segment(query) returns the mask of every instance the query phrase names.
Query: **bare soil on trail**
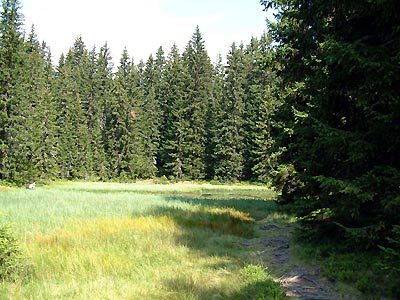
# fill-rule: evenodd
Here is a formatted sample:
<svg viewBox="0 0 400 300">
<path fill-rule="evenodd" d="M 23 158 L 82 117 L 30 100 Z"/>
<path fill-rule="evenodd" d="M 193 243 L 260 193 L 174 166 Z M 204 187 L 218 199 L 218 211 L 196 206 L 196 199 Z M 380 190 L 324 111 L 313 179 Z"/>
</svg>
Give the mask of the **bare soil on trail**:
<svg viewBox="0 0 400 300">
<path fill-rule="evenodd" d="M 351 287 L 339 288 L 337 284 L 323 275 L 320 267 L 308 265 L 296 258 L 293 249 L 293 227 L 284 225 L 268 224 L 264 224 L 259 227 L 259 233 L 256 238 L 249 240 L 242 240 L 241 246 L 246 247 L 250 250 L 254 260 L 266 267 L 271 274 L 277 277 L 277 281 L 284 287 L 288 299 L 299 300 L 357 300 L 361 299 L 360 293 Z"/>
</svg>

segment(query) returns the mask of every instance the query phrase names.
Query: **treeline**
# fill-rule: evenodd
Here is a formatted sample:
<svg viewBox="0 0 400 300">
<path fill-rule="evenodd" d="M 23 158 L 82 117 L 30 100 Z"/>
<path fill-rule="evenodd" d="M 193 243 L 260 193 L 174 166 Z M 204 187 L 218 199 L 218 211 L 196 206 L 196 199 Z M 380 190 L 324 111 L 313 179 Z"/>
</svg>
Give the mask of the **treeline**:
<svg viewBox="0 0 400 300">
<path fill-rule="evenodd" d="M 135 63 L 126 50 L 122 54 L 118 66 L 114 68 L 107 43 L 99 49 L 88 49 L 80 36 L 66 54 L 61 57 L 56 67 L 52 65 L 49 47 L 37 39 L 34 29 L 29 33 L 23 33 L 19 4 L 16 0 L 2 1 L 0 36 L 0 155 L 0 180 L 22 184 L 32 181 L 56 179 L 130 180 L 164 176 L 178 180 L 192 180 L 213 179 L 229 182 L 253 179 L 267 180 L 268 170 L 265 139 L 268 140 L 270 106 L 273 99 L 270 91 L 276 77 L 271 70 L 272 58 L 271 38 L 265 34 L 259 39 L 253 38 L 248 45 L 232 44 L 225 65 L 221 59 L 212 64 L 205 48 L 205 43 L 198 27 L 181 54 L 175 44 L 167 54 L 160 47 L 155 57 L 150 56 L 146 62 Z"/>
</svg>

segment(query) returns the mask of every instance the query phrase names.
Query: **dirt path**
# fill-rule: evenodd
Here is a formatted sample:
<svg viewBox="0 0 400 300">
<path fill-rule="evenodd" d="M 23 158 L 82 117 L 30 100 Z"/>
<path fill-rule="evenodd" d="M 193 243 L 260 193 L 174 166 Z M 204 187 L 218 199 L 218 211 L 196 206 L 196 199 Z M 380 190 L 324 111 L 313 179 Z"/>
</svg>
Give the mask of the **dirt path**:
<svg viewBox="0 0 400 300">
<path fill-rule="evenodd" d="M 351 297 L 347 291 L 339 291 L 334 282 L 323 276 L 320 268 L 312 266 L 307 266 L 299 262 L 293 257 L 291 244 L 292 228 L 285 226 L 279 226 L 275 224 L 267 224 L 259 226 L 260 232 L 260 237 L 250 240 L 246 240 L 242 241 L 242 246 L 251 249 L 255 257 L 260 263 L 268 268 L 271 273 L 278 277 L 278 281 L 285 287 L 288 299 L 305 300 L 357 300 L 360 298 L 353 293 L 357 293 L 352 290 Z"/>
</svg>

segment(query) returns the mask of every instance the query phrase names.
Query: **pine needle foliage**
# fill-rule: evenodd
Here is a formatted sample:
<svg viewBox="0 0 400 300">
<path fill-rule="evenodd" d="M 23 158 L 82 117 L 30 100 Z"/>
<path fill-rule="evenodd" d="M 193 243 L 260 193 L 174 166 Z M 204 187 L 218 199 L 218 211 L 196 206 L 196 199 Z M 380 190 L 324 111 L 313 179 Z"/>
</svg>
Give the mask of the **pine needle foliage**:
<svg viewBox="0 0 400 300">
<path fill-rule="evenodd" d="M 276 44 L 277 57 L 282 65 L 280 74 L 282 82 L 280 92 L 285 102 L 276 114 L 276 122 L 281 124 L 278 144 L 284 151 L 280 157 L 283 201 L 296 201 L 299 218 L 317 232 L 347 240 L 353 249 L 376 248 L 398 239 L 400 195 L 399 185 L 400 179 L 399 134 L 400 130 L 399 115 L 400 108 L 399 93 L 400 79 L 398 67 L 399 61 L 400 32 L 398 24 L 400 7 L 398 1 L 292 1 L 260 1 L 268 8 L 276 9 L 276 24 L 271 23 L 270 28 Z"/>
</svg>

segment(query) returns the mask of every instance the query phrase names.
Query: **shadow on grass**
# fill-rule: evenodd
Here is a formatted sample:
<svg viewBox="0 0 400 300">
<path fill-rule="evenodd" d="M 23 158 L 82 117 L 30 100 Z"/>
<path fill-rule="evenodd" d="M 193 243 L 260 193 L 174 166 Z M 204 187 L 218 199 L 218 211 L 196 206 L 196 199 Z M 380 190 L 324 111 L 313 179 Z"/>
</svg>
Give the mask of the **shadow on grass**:
<svg viewBox="0 0 400 300">
<path fill-rule="evenodd" d="M 256 230 L 258 225 L 256 221 L 263 219 L 271 215 L 282 213 L 281 207 L 271 200 L 231 199 L 212 199 L 199 196 L 193 197 L 168 195 L 164 197 L 165 205 L 154 207 L 147 211 L 145 215 L 160 217 L 167 217 L 175 222 L 181 229 L 175 237 L 177 245 L 183 245 L 196 252 L 203 258 L 221 256 L 229 258 L 225 265 L 221 264 L 206 266 L 216 272 L 226 269 L 232 271 L 237 281 L 240 268 L 253 262 L 246 242 L 255 237 Z M 185 270 L 184 274 L 165 280 L 165 288 L 177 295 L 176 299 L 268 299 L 272 300 L 285 299 L 282 289 L 269 275 L 258 280 L 244 283 L 239 280 L 234 283 L 219 283 L 211 284 L 212 277 L 198 281 L 192 277 L 190 271 Z"/>
<path fill-rule="evenodd" d="M 252 237 L 254 220 L 249 213 L 231 208 L 225 207 L 220 207 L 194 206 L 191 208 L 182 208 L 163 206 L 159 206 L 148 211 L 148 214 L 152 216 L 166 216 L 175 221 L 175 223 L 189 231 L 197 228 L 202 230 L 211 231 L 215 233 L 232 235 L 240 237 Z"/>
<path fill-rule="evenodd" d="M 273 195 L 267 195 L 269 198 L 262 199 L 258 199 L 243 197 L 243 195 L 231 194 L 227 195 L 221 194 L 212 194 L 210 197 L 209 194 L 203 194 L 201 195 L 194 195 L 190 197 L 187 195 L 167 195 L 163 197 L 167 204 L 182 204 L 192 206 L 223 208 L 230 208 L 250 214 L 253 219 L 258 220 L 265 218 L 269 215 L 277 213 L 279 214 L 283 214 L 282 206 L 278 205 L 273 201 Z"/>
<path fill-rule="evenodd" d="M 176 239 L 178 243 L 200 251 L 207 255 L 213 255 L 217 252 L 225 251 L 229 248 L 244 248 L 241 242 L 254 237 L 257 224 L 257 221 L 269 218 L 272 220 L 279 218 L 284 219 L 286 215 L 281 206 L 271 200 L 229 199 L 218 198 L 214 199 L 206 198 L 199 196 L 187 197 L 189 196 L 180 196 L 168 195 L 163 197 L 165 201 L 165 205 L 151 207 L 144 214 L 148 216 L 154 216 L 158 217 L 165 216 L 174 221 L 177 225 L 181 227 L 183 234 Z"/>
</svg>

